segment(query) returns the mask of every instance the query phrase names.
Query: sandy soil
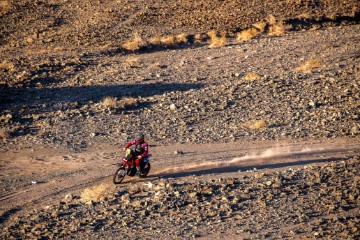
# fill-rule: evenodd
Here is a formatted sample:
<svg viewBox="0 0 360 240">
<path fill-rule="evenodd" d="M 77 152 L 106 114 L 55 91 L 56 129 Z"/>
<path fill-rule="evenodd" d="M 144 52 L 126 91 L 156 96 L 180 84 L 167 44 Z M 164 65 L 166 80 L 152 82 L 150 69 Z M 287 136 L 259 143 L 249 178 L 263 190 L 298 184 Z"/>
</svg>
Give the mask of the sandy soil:
<svg viewBox="0 0 360 240">
<path fill-rule="evenodd" d="M 358 155 L 360 150 L 360 138 L 339 138 L 337 139 L 323 139 L 308 141 L 256 141 L 219 144 L 205 144 L 199 145 L 183 144 L 164 146 L 150 146 L 152 156 L 151 160 L 152 168 L 149 178 L 128 177 L 119 188 L 126 187 L 126 183 L 149 181 L 161 178 L 180 178 L 179 181 L 196 181 L 214 178 L 247 175 L 251 175 L 254 168 L 267 171 L 279 171 L 283 168 L 312 164 L 320 164 L 331 161 L 345 160 Z M 2 155 L 1 167 L 2 171 L 1 178 L 3 184 L 1 194 L 1 213 L 6 217 L 15 213 L 20 214 L 36 206 L 50 205 L 69 194 L 79 194 L 86 188 L 104 182 L 108 183 L 112 181 L 112 177 L 116 169 L 116 164 L 122 156 L 119 148 L 104 146 L 98 146 L 83 153 L 75 153 L 62 149 L 29 149 L 10 151 Z M 175 155 L 175 151 L 181 153 Z"/>
</svg>

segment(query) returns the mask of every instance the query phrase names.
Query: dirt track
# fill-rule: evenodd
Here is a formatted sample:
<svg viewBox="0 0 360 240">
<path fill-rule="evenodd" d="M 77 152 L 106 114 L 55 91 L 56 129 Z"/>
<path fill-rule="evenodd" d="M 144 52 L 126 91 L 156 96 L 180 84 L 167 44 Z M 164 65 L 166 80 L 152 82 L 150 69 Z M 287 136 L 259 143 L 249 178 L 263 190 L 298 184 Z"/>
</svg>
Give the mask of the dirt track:
<svg viewBox="0 0 360 240">
<path fill-rule="evenodd" d="M 320 164 L 331 161 L 345 160 L 359 155 L 359 138 L 352 139 L 324 139 L 304 142 L 290 141 L 278 141 L 244 142 L 224 144 L 184 145 L 162 146 L 153 146 L 151 150 L 153 157 L 151 174 L 148 179 L 128 178 L 120 189 L 127 186 L 128 182 L 139 182 L 155 180 L 159 178 L 177 178 L 181 181 L 196 181 L 222 177 L 229 177 L 251 175 L 247 170 L 258 169 L 265 172 L 278 171 L 284 168 L 300 166 L 310 164 Z M 3 188 L 1 195 L 3 221 L 13 213 L 27 211 L 29 207 L 49 205 L 56 202 L 68 194 L 79 194 L 83 189 L 101 182 L 111 183 L 111 178 L 116 169 L 116 164 L 120 156 L 120 152 L 112 147 L 104 146 L 99 146 L 94 149 L 90 149 L 84 153 L 73 153 L 57 149 L 35 150 L 31 151 L 27 150 L 9 152 L 3 155 L 3 173 L 9 173 L 3 181 Z M 182 153 L 175 155 L 175 150 Z"/>
<path fill-rule="evenodd" d="M 145 197 L 156 207 L 156 203 L 163 194 L 169 194 L 164 203 L 169 208 L 184 197 L 190 197 L 184 204 L 184 208 L 181 213 L 167 210 L 163 213 L 155 208 L 141 218 L 151 217 L 143 227 L 124 232 L 126 238 L 142 237 L 147 238 L 169 238 L 174 234 L 179 238 L 221 239 L 225 236 L 230 239 L 261 237 L 280 238 L 294 236 L 330 236 L 351 239 L 359 235 L 354 228 L 359 216 L 358 208 L 354 204 L 353 186 L 359 182 L 355 175 L 349 175 L 346 182 L 336 184 L 334 189 L 345 189 L 346 193 L 341 197 L 344 210 L 338 209 L 340 200 L 334 200 L 334 193 L 323 195 L 322 200 L 317 200 L 318 192 L 328 191 L 325 186 L 333 186 L 334 182 L 328 180 L 320 185 L 314 177 L 329 178 L 329 166 L 351 166 L 345 173 L 357 172 L 360 151 L 359 138 L 345 139 L 338 138 L 307 141 L 279 141 L 241 142 L 230 144 L 211 144 L 159 146 L 152 146 L 152 171 L 149 177 L 142 179 L 129 177 L 121 184 L 117 186 L 112 185 L 112 175 L 116 168 L 115 163 L 119 155 L 116 148 L 105 146 L 99 146 L 84 153 L 73 153 L 55 149 L 44 152 L 39 149 L 8 152 L 5 156 L 4 172 L 14 172 L 13 177 L 5 177 L 10 181 L 8 186 L 14 189 L 1 193 L 1 223 L 6 226 L 0 234 L 7 238 L 26 236 L 31 238 L 56 236 L 68 239 L 77 236 L 82 239 L 105 237 L 115 240 L 124 227 L 124 218 L 128 218 L 129 225 L 138 219 L 137 213 L 144 214 L 141 206 Z M 207 193 L 213 199 L 232 199 L 232 194 L 238 194 L 240 210 L 218 212 L 216 207 L 207 213 L 193 209 L 190 214 L 187 209 L 192 208 L 191 199 L 192 194 L 202 194 L 204 183 L 212 183 L 211 188 L 232 186 L 233 182 L 240 185 L 229 192 L 225 190 Z M 276 184 L 271 192 L 262 186 L 272 184 L 279 176 L 285 178 L 304 171 L 311 174 L 289 182 L 292 193 L 277 195 Z M 79 197 L 83 190 L 100 184 L 106 184 L 108 193 L 104 193 L 99 201 L 84 204 Z M 176 218 L 186 220 L 174 226 L 173 217 L 157 219 L 156 215 L 165 216 L 175 214 Z M 276 204 L 284 199 L 296 199 L 298 205 L 284 204 Z M 80 225 L 65 216 L 83 215 Z M 195 228 L 189 219 L 202 217 L 204 213 L 207 218 L 202 221 L 195 220 Z M 337 167 L 335 181 L 345 181 Z M 107 216 L 107 211 L 114 211 L 116 223 Z M 285 210 L 279 222 L 273 220 L 275 215 Z M 171 192 L 178 194 L 182 189 L 182 197 L 173 199 Z M 258 203 L 267 205 L 265 218 L 261 217 L 264 209 Z M 274 196 L 274 201 L 266 200 L 261 200 L 269 194 Z M 204 202 L 200 198 L 192 204 L 202 206 Z M 281 191 L 289 189 L 283 179 Z M 308 209 L 310 201 L 316 201 L 311 205 L 316 209 Z M 305 182 L 305 186 L 299 187 L 297 181 Z M 247 222 L 251 216 L 256 218 L 255 222 Z M 23 162 L 13 160 L 22 155 Z M 318 209 L 330 208 L 326 214 Z M 164 193 L 161 189 L 174 186 Z M 226 201 L 222 200 L 220 205 L 227 206 Z M 169 164 L 173 165 L 172 171 L 168 171 Z M 296 218 L 299 213 L 299 220 L 287 220 Z M 86 222 L 97 221 L 96 225 Z M 351 205 L 343 205 L 345 200 Z M 9 169 L 18 169 L 18 173 Z M 339 223 L 335 219 L 344 219 Z M 249 204 L 243 203 L 248 198 Z M 236 225 L 241 218 L 241 225 Z M 128 210 L 122 213 L 125 206 Z M 248 194 L 253 188 L 255 192 Z M 61 227 L 53 227 L 55 223 Z M 259 230 L 254 231 L 252 225 Z M 37 182 L 32 184 L 29 180 Z M 99 211 L 104 206 L 108 206 Z"/>
</svg>

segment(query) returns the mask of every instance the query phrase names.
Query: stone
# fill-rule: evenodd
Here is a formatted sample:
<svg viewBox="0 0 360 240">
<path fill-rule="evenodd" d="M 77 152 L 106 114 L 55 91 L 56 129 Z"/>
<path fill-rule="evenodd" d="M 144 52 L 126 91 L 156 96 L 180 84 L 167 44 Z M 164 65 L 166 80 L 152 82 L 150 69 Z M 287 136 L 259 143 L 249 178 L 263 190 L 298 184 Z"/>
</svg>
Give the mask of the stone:
<svg viewBox="0 0 360 240">
<path fill-rule="evenodd" d="M 175 111 L 177 108 L 175 104 L 171 104 L 169 107 L 170 110 Z"/>
<path fill-rule="evenodd" d="M 174 155 L 181 155 L 185 153 L 180 150 L 175 150 L 174 153 Z"/>
</svg>

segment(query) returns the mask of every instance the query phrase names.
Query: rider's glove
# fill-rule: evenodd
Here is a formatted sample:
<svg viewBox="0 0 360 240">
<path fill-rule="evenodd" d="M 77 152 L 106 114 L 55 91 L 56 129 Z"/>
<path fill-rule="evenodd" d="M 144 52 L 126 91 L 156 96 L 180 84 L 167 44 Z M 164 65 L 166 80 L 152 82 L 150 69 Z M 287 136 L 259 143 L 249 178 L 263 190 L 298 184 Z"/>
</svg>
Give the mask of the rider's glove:
<svg viewBox="0 0 360 240">
<path fill-rule="evenodd" d="M 140 155 L 136 158 L 141 159 L 142 159 L 142 156 Z"/>
</svg>

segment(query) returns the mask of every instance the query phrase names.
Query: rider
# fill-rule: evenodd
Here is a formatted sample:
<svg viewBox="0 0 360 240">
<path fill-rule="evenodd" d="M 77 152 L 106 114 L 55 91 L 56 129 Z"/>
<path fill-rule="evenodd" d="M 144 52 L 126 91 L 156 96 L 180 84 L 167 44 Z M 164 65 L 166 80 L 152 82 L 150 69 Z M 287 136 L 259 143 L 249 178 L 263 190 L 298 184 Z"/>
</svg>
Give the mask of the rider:
<svg viewBox="0 0 360 240">
<path fill-rule="evenodd" d="M 135 145 L 135 154 L 136 158 L 135 163 L 137 169 L 137 173 L 140 174 L 141 172 L 140 166 L 145 157 L 148 153 L 148 145 L 144 140 L 144 135 L 141 131 L 140 133 L 137 133 L 135 139 L 127 143 L 123 150 L 126 151 L 126 149 L 134 145 Z"/>
</svg>

